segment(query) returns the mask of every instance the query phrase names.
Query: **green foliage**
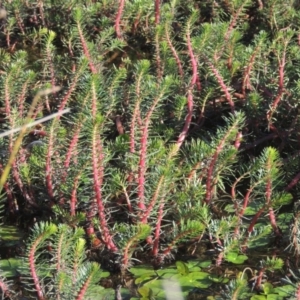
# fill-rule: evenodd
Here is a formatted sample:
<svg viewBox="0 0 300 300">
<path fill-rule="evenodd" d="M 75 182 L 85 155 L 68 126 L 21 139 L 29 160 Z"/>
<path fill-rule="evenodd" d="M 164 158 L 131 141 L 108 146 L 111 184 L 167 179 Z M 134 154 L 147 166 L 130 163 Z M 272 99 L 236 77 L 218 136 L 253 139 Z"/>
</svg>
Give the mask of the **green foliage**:
<svg viewBox="0 0 300 300">
<path fill-rule="evenodd" d="M 192 287 L 203 288 L 209 287 L 217 279 L 212 277 L 209 273 L 202 271 L 202 268 L 207 267 L 212 262 L 206 261 L 191 261 L 187 263 L 180 261 L 176 261 L 176 267 L 170 267 L 155 271 L 153 269 L 146 266 L 130 267 L 130 271 L 135 277 L 135 283 L 139 285 L 138 291 L 141 296 L 141 299 L 151 299 L 152 296 L 156 299 L 165 299 L 166 294 L 171 295 L 174 293 L 182 293 L 182 296 L 186 297 L 190 292 Z M 219 282 L 228 282 L 223 277 Z"/>
<path fill-rule="evenodd" d="M 114 266 L 124 271 L 138 260 L 150 260 L 160 264 L 189 249 L 191 244 L 202 244 L 215 253 L 216 263 L 242 264 L 252 256 L 244 251 L 272 246 L 275 234 L 276 246 L 289 243 L 297 262 L 300 254 L 298 212 L 293 217 L 285 212 L 299 195 L 299 76 L 299 5 L 294 1 L 256 1 L 252 0 L 216 1 L 155 1 L 145 0 L 123 1 L 27 1 L 3 1 L 1 8 L 0 61 L 0 122 L 3 131 L 19 127 L 41 117 L 70 108 L 71 113 L 34 127 L 23 128 L 20 135 L 13 133 L 0 139 L 1 197 L 0 201 L 1 235 L 9 228 L 28 227 L 31 233 L 26 243 L 26 258 L 23 268 L 27 283 L 37 291 L 39 300 L 44 295 L 66 299 L 91 297 L 103 288 L 96 289 L 99 279 L 107 275 L 86 254 L 86 248 L 100 260 L 106 261 L 104 253 L 111 255 Z M 206 288 L 214 282 L 225 283 L 223 279 L 195 269 L 177 259 L 177 268 L 163 275 L 150 275 L 140 282 L 139 292 L 143 299 L 165 297 L 163 279 L 176 279 L 186 296 L 193 287 Z M 249 297 L 245 276 L 237 275 L 235 281 L 228 282 L 229 295 L 234 299 Z M 268 259 L 262 262 L 269 271 L 281 270 L 282 262 L 278 259 Z M 276 287 L 263 284 L 264 294 L 252 296 L 271 298 Z M 0 261 L 6 269 L 11 257 Z M 15 242 L 12 233 L 9 241 Z"/>
<path fill-rule="evenodd" d="M 35 224 L 33 229 L 22 266 L 18 266 L 22 276 L 27 276 L 28 287 L 33 286 L 38 292 L 38 286 L 40 286 L 42 294 L 48 297 L 56 297 L 59 295 L 65 299 L 76 299 L 81 293 L 85 297 L 93 294 L 100 279 L 108 276 L 110 274 L 101 270 L 99 264 L 95 262 L 86 262 L 86 242 L 83 236 L 84 232 L 82 228 L 74 229 L 65 224 L 61 224 L 57 226 L 51 223 L 44 223 Z M 32 278 L 35 280 L 32 284 Z"/>
</svg>

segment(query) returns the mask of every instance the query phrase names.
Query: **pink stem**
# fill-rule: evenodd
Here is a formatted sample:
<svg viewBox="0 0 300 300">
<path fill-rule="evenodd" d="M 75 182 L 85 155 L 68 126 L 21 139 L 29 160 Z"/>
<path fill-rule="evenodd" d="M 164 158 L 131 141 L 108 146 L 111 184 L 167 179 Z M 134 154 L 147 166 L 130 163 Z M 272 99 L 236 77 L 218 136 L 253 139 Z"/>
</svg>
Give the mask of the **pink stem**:
<svg viewBox="0 0 300 300">
<path fill-rule="evenodd" d="M 226 85 L 222 77 L 218 71 L 211 62 L 208 61 L 208 63 L 218 82 L 225 95 L 226 99 L 228 102 L 231 109 L 231 112 L 234 112 L 235 108 L 234 101 L 233 103 L 232 97 L 229 91 L 229 89 Z"/>
<path fill-rule="evenodd" d="M 162 90 L 153 102 L 153 103 L 149 110 L 148 111 L 146 116 L 144 122 L 140 144 L 141 146 L 139 163 L 138 178 L 138 192 L 137 190 L 138 196 L 138 207 L 141 211 L 145 211 L 146 210 L 145 199 L 145 184 L 146 162 L 147 149 L 148 137 L 148 131 L 151 119 L 151 117 L 159 101 L 163 95 L 164 94 L 164 90 Z"/>
<path fill-rule="evenodd" d="M 207 173 L 206 186 L 206 192 L 205 201 L 208 205 L 210 202 L 212 197 L 213 179 L 213 174 L 216 162 L 221 152 L 222 151 L 228 137 L 231 132 L 231 130 L 229 130 L 220 142 L 215 152 L 209 165 Z"/>
<path fill-rule="evenodd" d="M 297 300 L 300 300 L 300 285 L 298 282 L 298 284 L 295 295 Z"/>
<path fill-rule="evenodd" d="M 281 237 L 282 234 L 281 234 L 280 230 L 277 225 L 276 218 L 274 211 L 272 207 L 270 207 L 269 210 L 269 217 L 271 225 L 276 236 L 277 237 Z"/>
<path fill-rule="evenodd" d="M 171 50 L 176 62 L 178 69 L 178 70 L 181 80 L 183 80 L 184 74 L 182 64 L 176 50 L 173 45 L 170 38 L 168 28 L 166 23 L 165 29 L 166 37 L 166 38 L 168 45 Z"/>
<path fill-rule="evenodd" d="M 261 208 L 255 215 L 252 219 L 252 220 L 248 228 L 248 235 L 253 231 L 254 227 L 257 222 L 257 221 L 262 213 L 263 213 L 266 207 L 265 206 Z"/>
<path fill-rule="evenodd" d="M 292 180 L 285 189 L 285 191 L 289 191 L 290 190 L 299 182 L 300 178 L 300 171 Z"/>
<path fill-rule="evenodd" d="M 59 107 L 58 111 L 62 111 L 65 107 L 72 94 L 76 87 L 78 79 L 78 76 L 76 76 L 72 82 L 72 83 L 68 91 L 62 100 Z M 60 115 L 59 117 L 56 118 L 60 119 Z"/>
<path fill-rule="evenodd" d="M 147 147 L 148 137 L 148 124 L 145 124 L 142 134 L 141 141 L 140 160 L 139 160 L 138 181 L 138 207 L 142 212 L 146 209 L 144 196 L 145 192 L 145 182 L 146 162 Z"/>
<path fill-rule="evenodd" d="M 160 22 L 160 0 L 155 0 L 155 25 L 158 25 Z"/>
<path fill-rule="evenodd" d="M 163 217 L 164 210 L 163 212 L 164 204 L 166 203 L 162 202 L 161 203 L 158 210 L 158 214 L 156 222 L 156 226 L 154 236 L 154 240 L 152 248 L 152 254 L 154 257 L 158 257 L 159 247 L 161 224 Z"/>
<path fill-rule="evenodd" d="M 261 287 L 263 275 L 266 270 L 267 269 L 263 268 L 259 271 L 259 273 L 256 280 L 255 287 L 256 289 L 260 289 Z"/>
<path fill-rule="evenodd" d="M 147 208 L 142 217 L 141 222 L 146 224 L 150 215 L 153 210 L 159 196 L 159 193 L 163 184 L 165 177 L 163 176 L 162 175 L 158 183 L 154 194 L 150 202 L 150 203 Z"/>
<path fill-rule="evenodd" d="M 286 60 L 286 50 L 285 52 L 284 50 L 282 59 L 279 64 L 279 70 L 278 89 L 277 94 L 276 96 L 267 115 L 268 120 L 271 121 L 272 114 L 276 109 L 278 105 L 281 100 L 282 96 L 284 92 L 284 76 L 285 72 L 284 71 Z"/>
<path fill-rule="evenodd" d="M 197 61 L 195 57 L 193 51 L 189 32 L 187 35 L 187 42 L 188 50 L 191 62 L 192 70 L 192 77 L 189 90 L 188 89 L 187 103 L 188 113 L 185 122 L 184 127 L 177 141 L 177 145 L 179 149 L 186 138 L 191 122 L 193 114 L 193 107 L 194 105 L 193 100 L 193 96 L 192 91 L 197 79 Z"/>
<path fill-rule="evenodd" d="M 118 250 L 114 243 L 111 235 L 109 231 L 108 226 L 106 219 L 105 213 L 105 209 L 102 198 L 102 192 L 101 194 L 102 189 L 104 174 L 104 169 L 103 165 L 104 157 L 101 141 L 99 139 L 99 133 L 96 127 L 93 131 L 92 154 L 92 165 L 93 173 L 94 189 L 97 207 L 98 207 L 98 211 L 101 227 L 103 234 L 103 239 L 108 249 L 112 250 L 114 252 Z M 90 208 L 93 209 L 93 207 Z"/>
<path fill-rule="evenodd" d="M 0 278 L 0 292 L 1 290 L 4 296 L 4 298 L 9 297 L 7 298 L 11 299 L 10 294 L 9 290 L 10 292 L 10 290 L 8 285 Z"/>
<path fill-rule="evenodd" d="M 78 184 L 81 174 L 79 174 L 74 180 L 73 189 L 71 193 L 70 204 L 70 214 L 71 216 L 75 216 L 76 214 L 77 195 Z"/>
<path fill-rule="evenodd" d="M 79 293 L 77 295 L 76 300 L 83 300 L 86 298 L 84 297 L 90 284 L 92 279 L 92 275 L 90 274 L 88 278 L 85 281 L 83 285 L 80 289 Z"/>
<path fill-rule="evenodd" d="M 97 70 L 92 60 L 91 56 L 89 52 L 88 46 L 85 40 L 80 24 L 78 22 L 77 26 L 79 34 L 80 39 L 82 46 L 84 54 L 86 57 L 87 58 L 90 69 L 90 70 L 93 74 L 97 74 Z"/>
<path fill-rule="evenodd" d="M 253 52 L 251 56 L 248 64 L 243 74 L 242 85 L 242 93 L 244 97 L 246 93 L 246 89 L 251 89 L 251 85 L 250 78 L 251 71 L 253 67 L 256 55 L 258 51 L 259 47 L 257 47 Z"/>
<path fill-rule="evenodd" d="M 25 97 L 27 92 L 28 84 L 28 79 L 24 84 L 22 88 L 22 90 L 20 96 L 18 96 L 18 102 L 19 106 L 18 109 L 19 117 L 22 118 L 23 118 L 24 108 L 24 102 L 26 97 Z"/>
<path fill-rule="evenodd" d="M 276 219 L 274 211 L 272 207 L 269 207 L 269 216 L 271 225 L 277 237 L 281 236 L 280 230 L 279 229 L 276 223 Z M 270 176 L 272 175 L 269 175 L 267 179 L 266 190 L 266 205 L 269 206 L 271 205 L 272 185 L 272 182 Z M 270 170 L 272 166 L 271 165 L 272 163 L 270 159 L 268 159 L 267 163 L 267 167 L 269 170 L 270 173 L 272 171 Z"/>
<path fill-rule="evenodd" d="M 238 132 L 236 138 L 234 145 L 234 147 L 238 150 L 240 147 L 242 139 L 243 136 L 241 132 Z"/>
<path fill-rule="evenodd" d="M 45 300 L 45 298 L 39 280 L 36 269 L 35 262 L 35 255 L 37 248 L 39 244 L 43 238 L 43 236 L 41 236 L 36 239 L 31 248 L 29 254 L 29 264 L 31 277 L 33 280 L 36 292 L 37 292 L 37 296 L 38 300 Z"/>
<path fill-rule="evenodd" d="M 237 20 L 240 14 L 241 13 L 244 6 L 244 3 L 242 3 L 242 4 L 238 10 L 233 14 L 232 19 L 230 23 L 226 33 L 224 37 L 224 40 L 223 45 L 219 52 L 219 55 L 216 54 L 215 57 L 215 62 L 217 62 L 222 54 L 223 54 L 224 47 L 225 47 L 230 37 L 231 33 L 236 25 Z"/>
<path fill-rule="evenodd" d="M 115 29 L 117 37 L 120 39 L 122 38 L 122 36 L 120 28 L 120 23 L 123 11 L 124 10 L 125 0 L 120 0 L 119 2 L 119 6 L 115 22 Z"/>
<path fill-rule="evenodd" d="M 69 167 L 71 162 L 72 155 L 74 154 L 74 150 L 78 144 L 79 136 L 83 123 L 82 121 L 77 128 L 75 132 L 69 145 L 65 160 L 64 165 L 64 170 L 63 174 L 61 178 L 61 182 L 64 184 L 65 183 L 68 172 Z"/>
<path fill-rule="evenodd" d="M 54 137 L 53 128 L 50 132 L 49 137 L 48 149 L 46 159 L 46 177 L 45 175 L 47 191 L 49 196 L 52 201 L 54 197 L 53 189 L 52 176 L 52 171 L 51 160 L 53 153 L 53 141 Z"/>
</svg>

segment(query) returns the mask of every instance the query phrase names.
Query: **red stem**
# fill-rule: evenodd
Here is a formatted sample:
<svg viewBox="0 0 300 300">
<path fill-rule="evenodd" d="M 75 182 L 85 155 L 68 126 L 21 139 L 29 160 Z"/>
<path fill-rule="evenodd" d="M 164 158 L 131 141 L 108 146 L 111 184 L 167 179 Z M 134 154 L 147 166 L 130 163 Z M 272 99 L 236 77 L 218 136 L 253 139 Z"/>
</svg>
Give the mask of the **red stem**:
<svg viewBox="0 0 300 300">
<path fill-rule="evenodd" d="M 84 121 L 82 121 L 78 126 L 75 132 L 69 145 L 65 160 L 64 165 L 64 172 L 61 178 L 61 182 L 64 184 L 65 183 L 72 156 L 74 154 L 74 150 L 78 144 L 79 136 Z"/>
<path fill-rule="evenodd" d="M 84 297 L 87 290 L 91 282 L 92 278 L 92 274 L 90 274 L 88 278 L 85 280 L 84 284 L 80 289 L 79 293 L 77 295 L 76 300 L 83 300 L 86 298 Z"/>
<path fill-rule="evenodd" d="M 4 298 L 7 297 L 10 299 L 11 299 L 10 294 L 9 290 L 10 292 L 10 290 L 8 285 L 0 278 L 0 289 L 2 292 L 4 296 Z"/>
<path fill-rule="evenodd" d="M 37 296 L 38 300 L 45 300 L 45 298 L 39 280 L 36 270 L 35 261 L 35 255 L 37 248 L 39 244 L 42 240 L 43 239 L 43 235 L 40 235 L 35 241 L 32 246 L 29 253 L 29 264 L 31 277 L 33 280 L 36 292 L 37 292 Z"/>
<path fill-rule="evenodd" d="M 144 121 L 142 132 L 142 134 L 140 144 L 141 146 L 139 163 L 138 178 L 138 207 L 141 211 L 145 211 L 146 207 L 145 202 L 145 184 L 146 162 L 147 149 L 148 135 L 148 131 L 151 119 L 151 117 L 159 101 L 160 101 L 164 94 L 164 88 L 163 88 L 153 102 L 152 105 L 148 111 Z"/>
<path fill-rule="evenodd" d="M 53 153 L 53 145 L 54 133 L 53 126 L 50 131 L 49 138 L 48 148 L 47 152 L 46 161 L 46 165 L 45 169 L 46 173 L 45 180 L 46 178 L 46 185 L 48 194 L 51 200 L 53 200 L 54 196 L 53 190 L 52 175 L 52 171 L 51 160 Z"/>
<path fill-rule="evenodd" d="M 177 141 L 177 145 L 179 149 L 186 138 L 191 122 L 193 114 L 193 108 L 194 104 L 193 99 L 193 95 L 192 91 L 196 82 L 198 74 L 197 73 L 197 61 L 195 57 L 193 52 L 192 45 L 189 32 L 188 31 L 187 38 L 187 42 L 188 50 L 191 62 L 192 70 L 192 77 L 190 85 L 188 92 L 187 101 L 187 105 L 188 111 L 185 122 L 184 127 Z"/>
<path fill-rule="evenodd" d="M 231 109 L 232 114 L 233 113 L 235 109 L 235 106 L 230 93 L 229 89 L 226 85 L 222 77 L 218 71 L 211 62 L 208 61 L 208 63 L 218 82 L 225 95 L 226 99 L 228 102 Z"/>
<path fill-rule="evenodd" d="M 158 25 L 160 22 L 160 0 L 155 0 L 155 25 Z"/>
<path fill-rule="evenodd" d="M 155 257 L 159 256 L 158 255 L 159 249 L 159 245 L 161 229 L 161 223 L 163 218 L 164 210 L 163 211 L 165 202 L 164 204 L 163 200 L 160 204 L 158 211 L 158 214 L 156 222 L 156 226 L 154 236 L 154 240 L 152 248 L 152 255 Z"/>
<path fill-rule="evenodd" d="M 279 74 L 278 85 L 278 89 L 276 97 L 273 102 L 269 111 L 267 115 L 267 119 L 271 122 L 272 113 L 275 111 L 281 99 L 284 92 L 284 76 L 285 72 L 284 71 L 286 60 L 286 53 L 285 48 L 283 54 L 281 61 L 279 63 Z"/>
<path fill-rule="evenodd" d="M 26 201 L 27 201 L 33 205 L 34 205 L 34 203 L 31 198 L 24 186 L 20 176 L 19 169 L 16 162 L 14 161 L 12 165 L 12 171 L 13 177 Z M 10 98 L 9 83 L 10 77 L 7 77 L 5 81 L 4 95 L 5 103 L 5 113 L 9 121 L 10 127 L 13 128 L 14 124 L 11 112 Z M 9 140 L 9 153 L 11 153 L 13 148 L 13 143 L 14 143 L 12 135 L 10 135 Z"/>
<path fill-rule="evenodd" d="M 234 145 L 234 147 L 238 150 L 240 147 L 242 139 L 243 136 L 241 132 L 238 132 L 236 138 Z"/>
<path fill-rule="evenodd" d="M 120 23 L 123 11 L 124 10 L 125 0 L 120 0 L 119 2 L 119 6 L 115 22 L 115 29 L 117 37 L 120 39 L 122 38 L 122 36 L 120 28 Z"/>
<path fill-rule="evenodd" d="M 252 68 L 253 67 L 256 55 L 259 49 L 259 45 L 253 52 L 251 56 L 248 64 L 243 74 L 242 85 L 242 93 L 245 98 L 246 91 L 246 88 L 250 90 L 251 88 L 250 76 Z"/>
<path fill-rule="evenodd" d="M 166 38 L 168 45 L 171 50 L 176 62 L 178 69 L 178 70 L 181 80 L 183 80 L 184 74 L 182 64 L 176 50 L 173 45 L 170 38 L 168 28 L 167 22 L 165 28 Z"/>
<path fill-rule="evenodd" d="M 257 222 L 257 221 L 262 213 L 263 213 L 266 207 L 267 206 L 263 206 L 255 215 L 252 219 L 252 220 L 248 228 L 248 235 L 253 231 L 254 227 Z"/>
<path fill-rule="evenodd" d="M 80 174 L 76 176 L 74 180 L 73 189 L 71 193 L 70 204 L 70 214 L 71 216 L 75 216 L 76 214 L 77 195 L 78 183 L 81 176 L 81 172 Z"/>
<path fill-rule="evenodd" d="M 28 85 L 28 81 L 30 80 L 27 80 L 23 85 L 22 90 L 20 96 L 18 96 L 18 102 L 19 106 L 18 109 L 19 117 L 22 118 L 23 118 L 24 108 L 24 104 L 26 96 Z"/>
<path fill-rule="evenodd" d="M 63 110 L 65 107 L 72 94 L 76 87 L 78 79 L 79 76 L 77 75 L 72 82 L 72 83 L 68 91 L 64 97 L 61 102 L 58 110 L 59 112 Z M 59 119 L 60 119 L 60 116 L 56 117 Z"/>
<path fill-rule="evenodd" d="M 216 163 L 220 153 L 225 145 L 227 139 L 230 134 L 232 129 L 230 129 L 223 138 L 220 142 L 216 149 L 216 150 L 210 163 L 207 171 L 206 188 L 206 192 L 205 201 L 208 205 L 210 203 L 212 196 L 213 181 L 214 177 L 213 174 L 215 166 Z"/>
<path fill-rule="evenodd" d="M 161 177 L 158 183 L 154 194 L 145 212 L 144 213 L 143 217 L 141 221 L 141 222 L 146 224 L 149 217 L 156 203 L 159 196 L 159 193 L 160 191 L 165 178 L 166 177 L 162 176 Z"/>
<path fill-rule="evenodd" d="M 269 158 L 267 161 L 267 168 L 269 171 L 266 187 L 266 205 L 269 206 L 270 206 L 271 202 L 272 188 L 271 174 L 270 176 L 272 165 L 272 161 L 269 156 Z M 275 234 L 277 237 L 281 236 L 281 234 L 278 227 L 276 223 L 276 219 L 274 211 L 272 207 L 269 207 L 269 216 L 270 222 Z"/>
<path fill-rule="evenodd" d="M 99 136 L 99 132 L 96 125 L 93 131 L 92 154 L 92 163 L 93 173 L 94 189 L 99 218 L 101 227 L 103 234 L 103 239 L 108 249 L 112 250 L 114 252 L 118 250 L 114 243 L 107 224 L 105 213 L 105 209 L 102 198 L 102 192 L 101 194 L 102 189 L 104 174 L 104 168 L 103 164 L 104 158 L 103 150 Z M 90 209 L 92 210 L 94 209 L 92 204 Z"/>
<path fill-rule="evenodd" d="M 262 268 L 259 272 L 258 277 L 257 275 L 256 283 L 255 285 L 256 289 L 260 289 L 261 287 L 263 275 L 266 270 L 266 268 Z"/>
<path fill-rule="evenodd" d="M 25 36 L 25 30 L 23 21 L 21 17 L 20 18 L 20 14 L 19 11 L 15 11 L 15 14 L 18 26 L 23 36 L 24 34 Z"/>
<path fill-rule="evenodd" d="M 97 72 L 97 70 L 93 62 L 89 52 L 88 46 L 86 42 L 81 28 L 80 23 L 78 23 L 77 26 L 79 34 L 80 39 L 82 46 L 84 54 L 86 57 L 87 58 L 90 70 L 93 74 L 96 74 Z"/>
<path fill-rule="evenodd" d="M 158 81 L 161 81 L 163 74 L 163 69 L 161 61 L 160 52 L 160 39 L 159 32 L 157 32 L 155 36 L 155 46 L 156 50 L 155 55 L 157 70 L 157 77 Z"/>
<path fill-rule="evenodd" d="M 276 236 L 277 237 L 281 237 L 282 234 L 281 233 L 277 225 L 276 218 L 274 211 L 272 207 L 270 207 L 269 210 L 269 217 L 271 225 Z"/>
<path fill-rule="evenodd" d="M 300 179 L 300 171 L 292 180 L 285 189 L 285 191 L 289 191 L 290 190 L 297 184 Z"/>
<path fill-rule="evenodd" d="M 141 140 L 140 160 L 139 160 L 138 181 L 138 207 L 142 212 L 146 209 L 144 196 L 145 192 L 145 182 L 146 162 L 147 147 L 148 135 L 148 124 L 145 124 L 142 135 Z"/>
<path fill-rule="evenodd" d="M 250 195 L 252 192 L 255 186 L 251 187 L 250 189 L 248 189 L 246 194 L 244 198 L 243 205 L 243 206 L 238 215 L 239 215 L 240 218 L 244 216 L 244 214 L 249 202 Z"/>
<path fill-rule="evenodd" d="M 240 13 L 241 13 L 244 6 L 245 2 L 243 2 L 239 9 L 231 16 L 233 16 L 231 21 L 229 25 L 225 35 L 224 37 L 224 41 L 222 46 L 219 52 L 219 55 L 215 54 L 214 59 L 216 63 L 224 52 L 224 48 L 226 45 L 230 37 L 230 35 L 236 25 L 238 17 L 239 17 Z"/>
<path fill-rule="evenodd" d="M 300 300 L 300 285 L 298 282 L 298 284 L 295 295 L 297 298 L 297 300 Z"/>
</svg>

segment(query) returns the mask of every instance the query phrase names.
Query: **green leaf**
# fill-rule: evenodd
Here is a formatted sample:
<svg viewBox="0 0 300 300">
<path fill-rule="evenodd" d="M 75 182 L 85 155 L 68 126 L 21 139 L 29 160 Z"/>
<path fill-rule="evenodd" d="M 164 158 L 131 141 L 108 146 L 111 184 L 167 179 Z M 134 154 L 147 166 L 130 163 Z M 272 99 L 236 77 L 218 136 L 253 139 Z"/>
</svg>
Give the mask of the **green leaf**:
<svg viewBox="0 0 300 300">
<path fill-rule="evenodd" d="M 98 287 L 94 287 L 92 292 L 90 296 L 87 298 L 85 299 L 101 300 L 105 299 L 106 300 L 115 300 L 115 289 L 111 288 L 105 288 L 101 286 L 96 286 Z M 131 294 L 128 288 L 122 288 L 121 287 L 120 292 L 122 299 L 135 299 L 133 298 L 130 298 Z M 135 298 L 136 299 L 141 299 L 139 298 Z"/>
<path fill-rule="evenodd" d="M 288 193 L 284 193 L 278 196 L 276 197 L 278 198 L 273 199 L 272 202 L 273 206 L 277 206 L 288 205 L 292 203 L 293 199 L 293 198 L 292 194 Z"/>
<path fill-rule="evenodd" d="M 209 273 L 205 272 L 193 272 L 189 274 L 188 277 L 193 280 L 195 280 L 208 279 L 210 275 Z"/>
<path fill-rule="evenodd" d="M 266 282 L 266 283 L 263 284 L 262 287 L 263 285 L 263 290 L 266 295 L 271 294 L 269 293 L 273 292 L 273 287 L 271 283 Z"/>
<path fill-rule="evenodd" d="M 225 255 L 225 259 L 229 262 L 236 264 L 241 264 L 249 258 L 245 255 L 240 255 L 236 252 L 230 252 Z"/>
<path fill-rule="evenodd" d="M 201 268 L 209 268 L 207 267 L 211 266 L 212 262 L 209 260 L 203 261 L 194 260 L 187 262 L 187 266 L 188 266 L 190 272 L 197 271 L 201 271 Z"/>
<path fill-rule="evenodd" d="M 212 281 L 216 283 L 227 283 L 229 280 L 229 278 L 225 278 L 214 274 L 210 274 L 208 278 Z"/>
<path fill-rule="evenodd" d="M 106 278 L 110 276 L 110 274 L 111 273 L 102 271 L 101 274 L 101 278 Z"/>
<path fill-rule="evenodd" d="M 229 204 L 225 206 L 224 210 L 227 212 L 231 213 L 235 213 L 236 211 L 236 209 L 233 204 Z"/>
<path fill-rule="evenodd" d="M 268 294 L 266 299 L 269 300 L 283 300 L 284 298 L 276 294 Z"/>
<path fill-rule="evenodd" d="M 178 274 L 178 272 L 177 268 L 171 266 L 171 267 L 161 269 L 156 271 L 158 275 L 164 278 L 167 278 L 165 277 L 169 275 L 166 274 L 175 275 L 173 274 Z"/>
<path fill-rule="evenodd" d="M 145 298 L 149 298 L 150 299 L 152 293 L 150 288 L 146 286 L 141 286 L 143 287 L 138 288 L 138 291 L 141 296 Z"/>
<path fill-rule="evenodd" d="M 1 259 L 0 261 L 0 265 L 1 275 L 8 278 L 11 277 L 13 277 L 17 275 L 17 270 L 21 268 L 23 265 L 23 259 L 19 258 L 12 258 L 8 259 Z"/>
<path fill-rule="evenodd" d="M 7 226 L 1 226 L 0 228 L 1 246 L 12 246 L 16 244 L 22 239 L 24 234 L 23 231 L 18 228 L 14 226 L 10 226 L 6 225 Z"/>
<path fill-rule="evenodd" d="M 180 261 L 176 261 L 176 265 L 178 272 L 182 275 L 188 275 L 189 273 L 189 269 L 188 267 L 184 262 Z"/>
<path fill-rule="evenodd" d="M 145 274 L 139 277 L 135 280 L 135 284 L 139 284 L 144 282 L 147 281 L 151 280 L 154 276 L 154 274 L 150 273 L 149 274 Z"/>
<path fill-rule="evenodd" d="M 294 292 L 295 294 L 295 287 L 291 285 L 287 285 L 283 286 L 277 287 L 273 289 L 273 292 L 276 292 L 279 296 L 286 297 L 287 297 L 293 294 Z"/>
<path fill-rule="evenodd" d="M 154 271 L 152 266 L 148 266 L 143 265 L 139 266 L 133 267 L 129 269 L 130 272 L 137 277 L 139 277 L 146 274 L 148 275 L 151 274 L 155 275 L 155 271 Z"/>
<path fill-rule="evenodd" d="M 264 203 L 261 201 L 254 201 L 250 203 L 247 207 L 244 214 L 246 216 L 251 215 L 255 215 L 257 212 L 258 211 L 264 206 Z"/>
</svg>

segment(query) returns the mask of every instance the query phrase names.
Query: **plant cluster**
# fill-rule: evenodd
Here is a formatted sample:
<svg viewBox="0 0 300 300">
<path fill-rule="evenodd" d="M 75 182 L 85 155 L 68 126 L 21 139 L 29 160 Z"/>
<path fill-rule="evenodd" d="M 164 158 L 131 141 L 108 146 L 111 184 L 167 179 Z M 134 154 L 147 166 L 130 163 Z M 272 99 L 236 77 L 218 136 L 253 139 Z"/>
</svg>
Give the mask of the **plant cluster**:
<svg viewBox="0 0 300 300">
<path fill-rule="evenodd" d="M 293 254 L 298 265 L 300 231 L 297 211 L 288 213 L 282 207 L 292 207 L 299 194 L 299 128 L 299 106 L 300 88 L 299 69 L 300 21 L 299 4 L 295 1 L 220 0 L 216 1 L 85 0 L 75 1 L 40 0 L 35 2 L 20 0 L 5 0 L 0 5 L 0 62 L 0 120 L 3 132 L 20 127 L 20 132 L 13 131 L 0 138 L 0 161 L 2 204 L 3 208 L 2 223 L 23 227 L 31 234 L 23 252 L 24 262 L 20 271 L 26 282 L 26 289 L 34 290 L 38 299 L 85 299 L 103 276 L 97 262 L 110 271 L 121 270 L 123 276 L 135 261 L 150 260 L 157 267 L 175 259 L 178 246 L 194 246 L 193 255 L 199 243 L 205 244 L 206 252 L 214 252 L 214 265 L 219 266 L 225 262 L 241 264 L 249 258 L 247 251 L 268 246 L 276 250 L 285 247 Z M 258 273 L 254 288 L 259 291 L 263 288 L 263 273 L 284 267 L 275 251 Z M 177 262 L 181 275 L 190 274 L 196 281 L 198 275 L 186 270 L 187 265 Z M 3 296 L 10 297 L 5 280 L 0 279 Z M 244 285 L 246 277 L 237 277 L 236 284 Z M 41 119 L 55 113 L 48 122 Z M 85 254 L 85 240 L 90 254 Z M 269 266 L 270 261 L 276 264 L 276 268 Z M 41 121 L 31 126 L 32 120 Z M 141 295 L 152 295 L 144 290 Z"/>
</svg>

